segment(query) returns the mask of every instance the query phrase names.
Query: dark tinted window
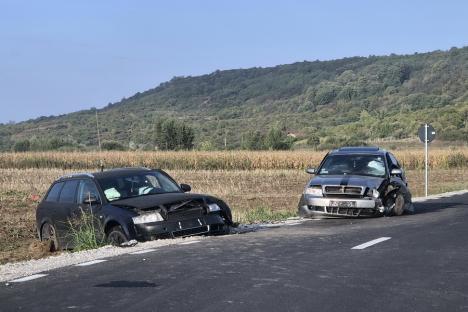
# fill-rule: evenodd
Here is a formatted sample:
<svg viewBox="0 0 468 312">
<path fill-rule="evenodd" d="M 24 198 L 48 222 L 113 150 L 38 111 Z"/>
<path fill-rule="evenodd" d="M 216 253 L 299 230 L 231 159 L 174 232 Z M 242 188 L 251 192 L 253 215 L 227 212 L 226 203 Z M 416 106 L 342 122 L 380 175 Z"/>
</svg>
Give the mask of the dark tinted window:
<svg viewBox="0 0 468 312">
<path fill-rule="evenodd" d="M 78 191 L 78 203 L 83 203 L 84 199 L 91 197 L 89 196 L 93 196 L 95 197 L 99 200 L 100 198 L 99 193 L 96 186 L 94 182 L 90 180 L 82 180 L 81 179 L 80 184 Z"/>
<path fill-rule="evenodd" d="M 57 183 L 53 185 L 46 198 L 46 201 L 49 202 L 57 202 L 58 200 L 59 195 L 64 183 L 62 181 L 61 183 Z"/>
<path fill-rule="evenodd" d="M 59 202 L 64 203 L 74 203 L 75 201 L 75 197 L 76 191 L 78 184 L 79 180 L 71 180 L 66 182 L 60 194 L 60 197 Z"/>
</svg>

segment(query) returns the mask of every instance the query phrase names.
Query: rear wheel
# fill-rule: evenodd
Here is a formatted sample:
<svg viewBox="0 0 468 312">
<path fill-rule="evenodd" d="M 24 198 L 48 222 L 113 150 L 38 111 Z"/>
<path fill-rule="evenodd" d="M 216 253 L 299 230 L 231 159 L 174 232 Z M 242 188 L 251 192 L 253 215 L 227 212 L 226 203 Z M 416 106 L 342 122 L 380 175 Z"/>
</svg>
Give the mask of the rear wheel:
<svg viewBox="0 0 468 312">
<path fill-rule="evenodd" d="M 114 246 L 119 246 L 124 243 L 129 241 L 121 226 L 113 226 L 109 231 L 107 235 L 107 242 Z"/>
<path fill-rule="evenodd" d="M 48 243 L 48 248 L 50 252 L 58 251 L 60 248 L 57 237 L 55 227 L 51 224 L 47 222 L 43 224 L 41 231 L 41 240 Z"/>
</svg>

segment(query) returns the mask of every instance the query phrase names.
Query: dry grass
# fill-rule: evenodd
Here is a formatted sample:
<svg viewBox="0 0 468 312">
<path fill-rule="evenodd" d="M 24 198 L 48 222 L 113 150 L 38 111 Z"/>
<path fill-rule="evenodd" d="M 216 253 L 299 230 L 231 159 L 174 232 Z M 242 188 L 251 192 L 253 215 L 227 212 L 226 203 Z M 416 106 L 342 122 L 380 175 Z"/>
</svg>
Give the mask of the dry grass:
<svg viewBox="0 0 468 312">
<path fill-rule="evenodd" d="M 277 169 L 303 169 L 313 166 L 317 166 L 326 152 L 303 151 L 219 151 L 215 152 L 183 151 L 175 152 L 171 151 L 163 152 L 105 152 L 101 153 L 93 152 L 80 153 L 60 152 L 46 152 L 6 153 L 0 154 L 0 168 L 54 168 L 72 170 L 93 170 L 99 167 L 101 157 L 106 167 L 142 166 L 152 168 L 162 168 L 176 170 L 253 170 L 262 169 L 266 170 Z M 468 147 L 445 149 L 431 149 L 430 156 L 430 166 L 434 169 L 463 168 L 468 166 Z M 422 143 L 419 149 L 396 151 L 396 155 L 406 169 L 423 169 L 424 163 Z"/>
<path fill-rule="evenodd" d="M 297 204 L 301 191 L 310 176 L 301 170 L 167 170 L 180 182 L 191 184 L 194 192 L 207 193 L 223 198 L 232 208 L 234 217 L 239 221 L 254 221 L 257 216 L 255 212 L 267 210 L 277 212 L 279 216 L 287 216 L 295 213 Z M 45 253 L 37 253 L 35 222 L 35 207 L 53 180 L 62 175 L 72 172 L 74 170 L 50 169 L 0 169 L 0 246 L 0 263 L 16 260 L 39 257 Z M 468 188 L 468 168 L 460 169 L 440 169 L 432 170 L 430 176 L 434 182 L 437 178 L 437 183 L 430 183 L 430 193 L 437 193 Z M 424 176 L 422 170 L 409 170 L 407 173 L 414 196 L 419 196 L 423 194 L 423 182 Z"/>
</svg>

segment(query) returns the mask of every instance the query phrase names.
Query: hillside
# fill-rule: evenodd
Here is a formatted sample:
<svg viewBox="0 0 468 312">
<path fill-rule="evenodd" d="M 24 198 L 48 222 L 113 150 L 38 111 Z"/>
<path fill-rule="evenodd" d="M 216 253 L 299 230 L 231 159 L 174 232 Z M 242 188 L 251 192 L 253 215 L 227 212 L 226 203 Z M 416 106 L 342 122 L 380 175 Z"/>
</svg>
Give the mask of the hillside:
<svg viewBox="0 0 468 312">
<path fill-rule="evenodd" d="M 218 71 L 198 77 L 177 77 L 152 89 L 132 96 L 98 110 L 103 140 L 117 141 L 126 146 L 153 149 L 153 133 L 156 120 L 169 117 L 185 121 L 195 129 L 195 146 L 206 148 L 223 148 L 225 138 L 229 148 L 238 148 L 243 140 L 253 131 L 267 132 L 272 126 L 293 133 L 299 138 L 318 137 L 322 145 L 340 143 L 350 139 L 367 140 L 381 138 L 402 139 L 414 136 L 419 125 L 423 122 L 431 122 L 439 132 L 439 139 L 468 141 L 468 47 L 420 54 L 360 57 L 354 57 L 328 61 L 301 62 L 267 68 L 255 68 Z M 0 150 L 11 150 L 14 142 L 26 139 L 38 142 L 49 142 L 51 146 L 86 149 L 95 148 L 97 141 L 95 130 L 95 110 L 91 109 L 58 116 L 43 117 L 14 124 L 0 125 Z"/>
</svg>

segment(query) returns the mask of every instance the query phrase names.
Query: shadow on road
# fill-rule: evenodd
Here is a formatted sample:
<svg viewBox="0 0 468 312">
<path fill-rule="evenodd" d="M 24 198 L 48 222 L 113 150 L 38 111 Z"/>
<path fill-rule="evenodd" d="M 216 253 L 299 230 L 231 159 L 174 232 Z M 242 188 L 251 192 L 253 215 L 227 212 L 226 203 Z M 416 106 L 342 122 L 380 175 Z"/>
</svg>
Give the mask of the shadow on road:
<svg viewBox="0 0 468 312">
<path fill-rule="evenodd" d="M 420 202 L 414 203 L 415 210 L 414 214 L 419 214 L 435 212 L 440 210 L 452 208 L 462 206 L 468 206 L 468 194 L 463 194 L 461 195 L 456 195 L 448 198 L 432 199 L 424 202 Z"/>
</svg>

